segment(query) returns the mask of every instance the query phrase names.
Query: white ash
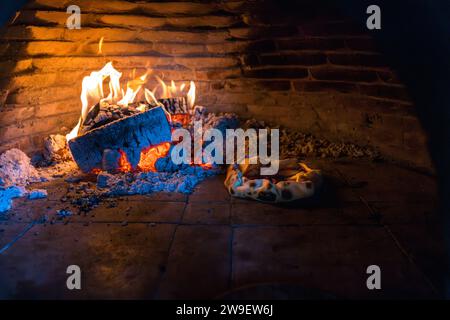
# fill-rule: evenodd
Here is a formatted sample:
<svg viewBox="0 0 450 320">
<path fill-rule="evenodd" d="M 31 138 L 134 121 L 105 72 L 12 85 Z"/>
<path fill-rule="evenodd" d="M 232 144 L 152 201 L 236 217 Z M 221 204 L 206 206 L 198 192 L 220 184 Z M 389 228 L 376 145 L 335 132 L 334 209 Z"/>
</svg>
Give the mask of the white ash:
<svg viewBox="0 0 450 320">
<path fill-rule="evenodd" d="M 39 182 L 43 180 L 38 172 L 35 167 L 31 164 L 31 160 L 25 153 L 18 149 L 13 148 L 7 151 L 0 155 L 0 185 L 6 186 L 25 186 L 30 183 L 35 182 Z"/>
<path fill-rule="evenodd" d="M 12 199 L 24 196 L 26 192 L 25 188 L 21 186 L 10 186 L 5 188 L 5 187 L 0 186 L 0 213 L 2 213 L 10 209 L 12 205 Z"/>
<path fill-rule="evenodd" d="M 34 189 L 30 191 L 28 195 L 28 199 L 32 200 L 36 199 L 40 199 L 45 198 L 48 196 L 47 190 L 41 189 Z"/>
<path fill-rule="evenodd" d="M 28 193 L 24 187 L 31 183 L 45 181 L 46 179 L 40 175 L 36 168 L 31 163 L 31 159 L 19 149 L 10 149 L 2 154 L 0 157 L 0 212 L 2 213 L 10 209 L 12 205 L 12 199 L 24 196 Z"/>
<path fill-rule="evenodd" d="M 104 172 L 100 173 L 97 178 L 97 187 L 101 194 L 111 196 L 115 196 L 141 194 L 148 194 L 156 192 L 175 192 L 189 194 L 193 192 L 195 187 L 202 181 L 208 177 L 220 173 L 219 169 L 210 169 L 197 166 L 186 166 L 180 170 L 173 172 L 156 172 L 124 173 L 114 175 Z"/>
</svg>

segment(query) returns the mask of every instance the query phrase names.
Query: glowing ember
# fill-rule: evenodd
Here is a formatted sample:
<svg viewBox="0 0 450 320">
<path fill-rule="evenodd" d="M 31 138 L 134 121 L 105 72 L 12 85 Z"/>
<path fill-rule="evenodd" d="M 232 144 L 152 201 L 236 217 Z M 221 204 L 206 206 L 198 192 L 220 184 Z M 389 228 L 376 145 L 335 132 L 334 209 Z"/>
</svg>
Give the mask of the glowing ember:
<svg viewBox="0 0 450 320">
<path fill-rule="evenodd" d="M 157 171 L 155 167 L 156 162 L 159 158 L 164 157 L 167 155 L 170 149 L 170 143 L 162 143 L 162 144 L 155 146 L 153 146 L 141 152 L 140 160 L 138 164 L 138 166 L 141 170 L 145 172 L 150 171 L 156 172 Z"/>
<path fill-rule="evenodd" d="M 177 123 L 183 125 L 181 126 L 186 126 L 189 124 L 190 120 L 190 115 L 188 114 L 173 114 L 175 115 L 171 115 L 171 119 L 170 119 L 172 123 Z"/>
<path fill-rule="evenodd" d="M 119 160 L 119 164 L 118 171 L 123 172 L 130 172 L 132 168 L 131 165 L 128 160 L 126 153 L 121 150 L 119 150 L 119 152 L 121 155 L 120 159 Z"/>
<path fill-rule="evenodd" d="M 138 166 L 139 171 L 148 172 L 150 171 L 155 172 L 157 171 L 155 166 L 156 162 L 159 158 L 167 156 L 170 149 L 170 143 L 166 142 L 155 146 L 150 147 L 145 149 L 141 151 L 140 160 Z M 132 170 L 131 164 L 128 161 L 126 153 L 121 150 L 119 150 L 121 156 L 120 156 L 118 168 L 117 170 L 120 172 L 131 172 Z"/>
</svg>

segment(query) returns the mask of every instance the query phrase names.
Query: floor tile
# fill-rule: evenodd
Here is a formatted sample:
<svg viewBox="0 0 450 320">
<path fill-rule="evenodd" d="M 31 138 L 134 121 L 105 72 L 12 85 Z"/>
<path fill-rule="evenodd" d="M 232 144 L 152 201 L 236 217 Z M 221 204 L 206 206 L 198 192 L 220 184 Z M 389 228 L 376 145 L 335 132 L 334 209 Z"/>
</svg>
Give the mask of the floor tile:
<svg viewBox="0 0 450 320">
<path fill-rule="evenodd" d="M 210 177 L 205 180 L 196 187 L 194 191 L 189 197 L 189 202 L 227 202 L 230 200 L 230 196 L 224 185 L 225 175 L 218 175 L 216 176 Z"/>
<path fill-rule="evenodd" d="M 339 298 L 394 298 L 429 297 L 434 293 L 418 269 L 408 261 L 395 244 L 383 227 L 371 226 L 312 226 L 310 227 L 274 227 L 238 228 L 234 231 L 233 250 L 233 283 L 234 287 L 260 283 L 283 283 L 296 284 L 302 287 L 321 291 Z M 369 265 L 377 265 L 381 268 L 382 276 L 382 289 L 373 291 L 367 289 L 366 284 L 367 277 L 366 270 Z"/>
<path fill-rule="evenodd" d="M 175 227 L 171 225 L 160 225 L 150 226 L 146 224 L 130 224 L 126 226 L 102 224 L 94 224 L 87 226 L 76 224 L 55 224 L 36 226 L 3 254 L 0 258 L 0 298 L 7 298 L 46 299 L 77 298 L 149 298 L 153 297 Z M 68 290 L 66 286 L 67 275 L 66 270 L 69 265 L 78 265 L 81 269 L 81 290 Z"/>
<path fill-rule="evenodd" d="M 230 224 L 230 203 L 224 202 L 194 202 L 188 204 L 183 219 L 183 223 L 196 224 Z"/>
<path fill-rule="evenodd" d="M 167 270 L 162 281 L 159 293 L 159 298 L 164 299 L 210 299 L 221 294 L 228 289 L 230 270 L 230 244 L 231 228 L 223 226 L 179 226 L 176 231 L 167 266 Z"/>
</svg>

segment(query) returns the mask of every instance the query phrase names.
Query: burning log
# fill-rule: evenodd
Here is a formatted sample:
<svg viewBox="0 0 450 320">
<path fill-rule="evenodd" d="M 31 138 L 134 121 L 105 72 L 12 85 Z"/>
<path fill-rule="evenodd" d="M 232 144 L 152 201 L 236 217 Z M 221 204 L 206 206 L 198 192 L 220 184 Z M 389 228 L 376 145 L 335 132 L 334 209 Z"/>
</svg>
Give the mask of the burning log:
<svg viewBox="0 0 450 320">
<path fill-rule="evenodd" d="M 142 150 L 151 146 L 171 141 L 171 133 L 170 126 L 164 111 L 161 107 L 157 107 L 150 110 L 128 116 L 92 130 L 83 135 L 71 139 L 68 144 L 74 159 L 82 171 L 87 173 L 95 169 L 103 168 L 103 164 L 110 156 L 112 151 L 120 152 L 126 155 L 127 160 L 134 170 L 139 162 Z M 106 150 L 107 155 L 103 155 Z"/>
<path fill-rule="evenodd" d="M 142 112 L 137 109 L 137 105 L 129 105 L 125 107 L 116 105 L 112 105 L 106 102 L 100 102 L 91 108 L 88 112 L 85 119 L 81 125 L 79 133 L 84 134 L 94 129 L 105 125 L 109 123 L 123 118 L 135 114 Z M 146 111 L 153 106 L 148 105 L 144 105 Z"/>
<path fill-rule="evenodd" d="M 188 111 L 187 106 L 187 102 L 185 97 L 176 97 L 174 98 L 168 98 L 158 99 L 158 103 L 159 101 L 164 107 L 166 111 L 172 114 L 186 114 Z"/>
</svg>

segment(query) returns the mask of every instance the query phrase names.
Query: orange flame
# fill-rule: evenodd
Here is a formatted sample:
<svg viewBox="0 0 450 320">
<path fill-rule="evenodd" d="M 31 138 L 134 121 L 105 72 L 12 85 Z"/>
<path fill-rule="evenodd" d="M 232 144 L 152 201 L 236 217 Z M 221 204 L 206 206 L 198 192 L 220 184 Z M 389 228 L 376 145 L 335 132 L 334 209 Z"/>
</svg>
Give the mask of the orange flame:
<svg viewBox="0 0 450 320">
<path fill-rule="evenodd" d="M 167 155 L 170 149 L 170 143 L 166 142 L 167 143 L 162 143 L 158 145 L 142 150 L 138 166 L 141 170 L 145 172 L 150 171 L 156 172 L 157 171 L 155 166 L 158 159 Z"/>
<path fill-rule="evenodd" d="M 140 159 L 137 167 L 140 171 L 147 172 L 151 171 L 155 172 L 157 171 L 155 166 L 158 159 L 167 155 L 170 149 L 170 142 L 166 142 L 158 145 L 152 146 L 141 151 Z M 130 163 L 125 152 L 119 149 L 120 156 L 117 170 L 120 172 L 131 172 L 132 168 Z"/>
<path fill-rule="evenodd" d="M 186 87 L 186 83 L 183 83 L 178 87 L 172 79 L 170 86 L 167 86 L 165 82 L 159 77 L 155 76 L 161 88 L 161 93 L 160 98 L 172 98 L 181 96 L 186 95 L 188 107 L 192 109 L 195 105 L 196 91 L 196 87 L 194 82 L 190 80 L 190 84 L 189 91 L 186 93 L 184 92 Z M 157 87 L 153 90 L 156 91 Z"/>
<path fill-rule="evenodd" d="M 118 171 L 123 172 L 131 172 L 132 168 L 130 163 L 125 152 L 119 149 L 119 152 L 121 156 L 119 159 L 119 166 Z"/>
<path fill-rule="evenodd" d="M 190 81 L 190 88 L 187 94 L 187 103 L 189 108 L 192 109 L 193 109 L 195 105 L 196 93 L 196 87 L 194 82 L 192 81 Z"/>
<path fill-rule="evenodd" d="M 104 101 L 111 104 L 116 104 L 120 106 L 125 107 L 134 102 L 139 92 L 146 82 L 147 78 L 151 71 L 149 70 L 140 77 L 134 78 L 134 70 L 133 73 L 133 80 L 127 82 L 126 91 L 121 88 L 120 81 L 122 74 L 113 67 L 112 62 L 108 62 L 101 70 L 92 72 L 89 76 L 84 77 L 82 83 L 82 89 L 80 97 L 81 101 L 81 115 L 75 127 L 66 136 L 66 140 L 68 141 L 78 136 L 78 132 L 90 109 L 98 103 Z M 161 105 L 155 95 L 156 90 L 159 86 L 163 89 L 159 98 L 167 98 L 178 97 L 186 95 L 187 104 L 190 109 L 194 108 L 196 95 L 196 88 L 193 81 L 190 82 L 188 93 L 185 93 L 186 86 L 185 82 L 178 86 L 172 81 L 168 87 L 161 78 L 155 76 L 159 84 L 152 92 L 144 87 L 144 93 L 146 101 L 151 105 Z M 105 98 L 103 87 L 103 81 L 109 77 L 109 94 Z M 104 38 L 103 36 L 98 43 L 98 54 L 102 54 L 102 50 Z M 142 112 L 146 110 L 146 105 L 140 104 L 137 109 Z M 171 114 L 167 115 L 171 120 Z"/>
<path fill-rule="evenodd" d="M 98 50 L 97 54 L 102 54 L 102 49 L 104 38 L 105 37 L 101 37 L 101 38 L 98 45 Z"/>
<path fill-rule="evenodd" d="M 189 124 L 190 120 L 190 115 L 188 114 L 172 114 L 170 120 L 173 123 L 178 123 L 182 125 L 182 126 L 186 126 Z"/>
</svg>

